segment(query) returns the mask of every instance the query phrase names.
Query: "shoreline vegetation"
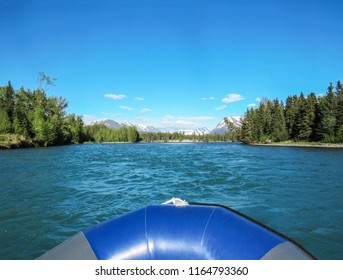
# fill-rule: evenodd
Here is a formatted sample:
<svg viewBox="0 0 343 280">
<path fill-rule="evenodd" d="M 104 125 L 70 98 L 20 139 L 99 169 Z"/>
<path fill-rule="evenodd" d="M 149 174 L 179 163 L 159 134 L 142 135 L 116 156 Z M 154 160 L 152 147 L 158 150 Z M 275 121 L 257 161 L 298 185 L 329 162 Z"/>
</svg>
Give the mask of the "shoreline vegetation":
<svg viewBox="0 0 343 280">
<path fill-rule="evenodd" d="M 304 94 L 288 96 L 285 104 L 277 99 L 272 100 L 262 99 L 258 107 L 254 108 L 248 109 L 245 115 L 242 119 L 242 126 L 239 133 L 241 141 L 248 144 L 265 143 L 282 143 L 286 141 L 301 142 L 337 144 L 343 143 L 343 86 L 339 80 L 335 88 L 331 82 L 325 95 L 318 95 L 312 92 L 307 97 Z"/>
<path fill-rule="evenodd" d="M 330 143 L 310 142 L 297 142 L 285 141 L 287 142 L 267 143 L 255 143 L 249 144 L 247 145 L 257 146 L 276 147 L 290 147 L 309 148 L 343 148 L 343 144 L 339 143 Z"/>
<path fill-rule="evenodd" d="M 81 116 L 67 113 L 68 101 L 62 97 L 47 96 L 46 92 L 54 83 L 56 79 L 50 78 L 41 71 L 38 75 L 39 87 L 33 91 L 22 87 L 18 90 L 14 90 L 10 81 L 7 86 L 0 86 L 0 149 L 36 147 L 43 147 L 84 143 L 133 143 L 142 142 L 177 143 L 210 142 L 239 142 L 250 145 L 273 146 L 315 147 L 328 148 L 343 148 L 343 85 L 338 81 L 335 89 L 331 82 L 326 94 L 318 97 L 314 92 L 306 97 L 302 92 L 300 96 L 294 95 L 288 97 L 285 104 L 277 99 L 272 101 L 264 98 L 257 108 L 250 108 L 241 119 L 242 127 L 236 126 L 224 118 L 229 131 L 224 134 L 185 135 L 179 132 L 169 132 L 139 133 L 136 127 L 121 127 L 117 129 L 112 129 L 102 125 L 85 125 Z"/>
</svg>

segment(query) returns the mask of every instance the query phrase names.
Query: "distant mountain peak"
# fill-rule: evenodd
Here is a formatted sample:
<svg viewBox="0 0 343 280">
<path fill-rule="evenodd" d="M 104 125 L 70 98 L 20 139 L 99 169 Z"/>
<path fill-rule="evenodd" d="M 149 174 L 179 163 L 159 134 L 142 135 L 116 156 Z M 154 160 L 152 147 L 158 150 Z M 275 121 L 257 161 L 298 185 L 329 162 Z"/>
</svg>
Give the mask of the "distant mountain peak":
<svg viewBox="0 0 343 280">
<path fill-rule="evenodd" d="M 156 128 L 152 126 L 140 124 L 135 123 L 126 121 L 116 121 L 109 119 L 101 119 L 103 120 L 99 120 L 91 122 L 90 125 L 102 124 L 110 128 L 112 128 L 117 129 L 123 126 L 125 127 L 129 127 L 134 126 L 140 132 L 158 132 L 160 131 Z"/>
<path fill-rule="evenodd" d="M 155 127 L 147 125 L 139 124 L 133 122 L 125 121 L 117 121 L 110 119 L 102 119 L 95 121 L 91 122 L 90 125 L 102 124 L 110 128 L 118 129 L 123 126 L 128 127 L 135 126 L 139 132 L 160 132 L 160 130 Z M 180 129 L 176 132 L 182 133 L 186 135 L 192 135 L 219 134 L 223 134 L 229 131 L 228 127 L 223 118 L 217 125 L 214 129 L 210 130 L 205 127 L 201 127 L 193 129 Z M 236 126 L 239 127 L 241 126 L 240 116 L 229 116 L 225 117 Z"/>
<path fill-rule="evenodd" d="M 223 134 L 230 131 L 226 123 L 225 122 L 225 118 L 223 118 L 211 132 L 210 130 L 210 134 Z M 230 116 L 226 117 L 234 126 L 241 127 L 241 117 L 239 116 Z"/>
<path fill-rule="evenodd" d="M 210 130 L 208 128 L 204 127 L 200 128 L 190 129 L 182 129 L 177 131 L 177 132 L 182 133 L 186 135 L 200 135 L 209 134 L 210 132 Z"/>
</svg>

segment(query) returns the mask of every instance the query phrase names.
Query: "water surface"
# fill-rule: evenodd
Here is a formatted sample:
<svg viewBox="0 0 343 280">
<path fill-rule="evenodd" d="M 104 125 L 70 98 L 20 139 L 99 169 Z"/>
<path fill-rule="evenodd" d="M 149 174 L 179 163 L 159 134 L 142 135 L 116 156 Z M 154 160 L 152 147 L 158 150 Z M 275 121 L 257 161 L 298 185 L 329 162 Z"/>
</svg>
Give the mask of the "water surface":
<svg viewBox="0 0 343 280">
<path fill-rule="evenodd" d="M 107 219 L 144 206 L 148 204 L 161 203 L 173 197 L 180 197 L 189 201 L 224 204 L 242 212 L 290 237 L 302 245 L 320 259 L 343 259 L 343 150 L 335 149 L 248 146 L 231 143 L 193 143 L 181 144 L 143 143 L 141 144 L 112 144 L 78 145 L 48 148 L 0 151 L 0 259 L 33 259 L 83 229 Z"/>
</svg>

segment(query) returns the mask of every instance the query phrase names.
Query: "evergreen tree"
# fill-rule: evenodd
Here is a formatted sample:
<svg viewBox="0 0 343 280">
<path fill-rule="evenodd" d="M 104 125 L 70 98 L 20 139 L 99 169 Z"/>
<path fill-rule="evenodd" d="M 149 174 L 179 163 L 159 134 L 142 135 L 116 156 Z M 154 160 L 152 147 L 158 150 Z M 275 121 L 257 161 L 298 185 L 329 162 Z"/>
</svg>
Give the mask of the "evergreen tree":
<svg viewBox="0 0 343 280">
<path fill-rule="evenodd" d="M 252 109 L 248 109 L 242 122 L 241 135 L 241 141 L 247 144 L 252 143 L 256 141 L 256 139 L 254 136 L 254 109 L 250 108 Z"/>
<path fill-rule="evenodd" d="M 316 95 L 312 92 L 307 98 L 307 102 L 309 114 L 309 125 L 311 129 L 311 133 L 309 137 L 309 141 L 316 141 L 317 137 L 316 131 L 317 123 L 316 125 L 317 120 L 318 102 Z"/>
<path fill-rule="evenodd" d="M 310 137 L 312 133 L 311 122 L 311 117 L 308 104 L 306 99 L 303 93 L 301 93 L 299 100 L 299 104 L 297 113 L 295 117 L 295 129 L 296 133 L 294 139 L 294 140 L 299 141 L 297 140 L 304 141 L 309 141 Z"/>
<path fill-rule="evenodd" d="M 136 128 L 137 127 L 133 127 L 132 126 L 128 127 L 128 142 L 130 142 L 134 143 L 139 141 L 139 134 Z"/>
<path fill-rule="evenodd" d="M 293 96 L 289 96 L 286 101 L 285 112 L 285 120 L 288 136 L 289 139 L 294 139 L 296 134 L 296 128 L 295 123 L 296 115 L 298 111 L 298 96 L 294 95 Z"/>
<path fill-rule="evenodd" d="M 33 110 L 32 93 L 29 91 L 24 91 L 26 90 L 22 87 L 20 90 L 15 93 L 15 101 L 14 112 L 13 127 L 14 133 L 20 135 L 24 136 L 26 138 L 31 138 L 32 136 L 32 125 L 30 121 L 30 114 L 32 114 Z"/>
<path fill-rule="evenodd" d="M 274 141 L 278 142 L 287 140 L 288 137 L 284 115 L 284 107 L 282 103 L 280 104 L 278 100 L 279 99 L 275 99 L 273 103 L 274 106 L 272 115 L 271 126 L 271 134 L 273 141 Z"/>
<path fill-rule="evenodd" d="M 337 83 L 336 89 L 336 93 L 337 105 L 335 113 L 336 117 L 337 125 L 337 130 L 342 124 L 343 126 L 343 86 L 339 80 Z"/>
<path fill-rule="evenodd" d="M 5 87 L 1 87 L 0 90 L 0 132 L 7 133 L 11 133 L 12 131 L 12 127 L 14 112 L 14 91 L 10 81 L 9 81 L 7 86 Z"/>
<path fill-rule="evenodd" d="M 0 133 L 11 133 L 16 135 L 25 140 L 24 142 L 32 142 L 37 145 L 48 146 L 48 145 L 65 144 L 73 142 L 79 142 L 83 141 L 82 132 L 83 122 L 81 117 L 73 115 L 69 118 L 66 112 L 67 102 L 63 97 L 47 97 L 42 85 L 46 83 L 48 88 L 54 85 L 54 80 L 42 73 L 39 80 L 40 84 L 38 89 L 33 92 L 26 90 L 22 87 L 15 92 L 10 81 L 7 86 L 0 87 Z M 73 120 L 72 124 L 67 122 L 71 119 Z"/>
<path fill-rule="evenodd" d="M 335 138 L 336 118 L 336 107 L 337 101 L 334 94 L 333 89 L 332 83 L 330 83 L 327 94 L 319 99 L 318 110 L 318 122 L 319 120 L 317 132 L 321 139 L 325 142 L 335 142 Z"/>
<path fill-rule="evenodd" d="M 10 133 L 11 131 L 11 127 L 12 127 L 9 116 L 8 115 L 7 111 L 2 108 L 0 108 L 0 134 Z"/>
</svg>

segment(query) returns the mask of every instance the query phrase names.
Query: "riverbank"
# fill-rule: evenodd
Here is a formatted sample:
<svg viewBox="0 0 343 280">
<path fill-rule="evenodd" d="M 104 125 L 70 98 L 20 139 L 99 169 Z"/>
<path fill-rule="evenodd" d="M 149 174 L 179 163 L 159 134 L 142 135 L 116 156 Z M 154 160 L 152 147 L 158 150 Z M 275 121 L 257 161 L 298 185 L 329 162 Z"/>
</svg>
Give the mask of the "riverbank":
<svg viewBox="0 0 343 280">
<path fill-rule="evenodd" d="M 269 143 L 253 143 L 249 145 L 258 146 L 262 146 L 281 147 L 301 147 L 320 148 L 343 148 L 343 143 L 330 143 L 310 142 L 296 142 L 286 141 L 288 142 Z"/>
<path fill-rule="evenodd" d="M 1 135 L 0 136 L 0 149 L 6 149 L 21 148 L 36 147 L 33 142 L 20 135 L 12 134 L 3 134 Z"/>
<path fill-rule="evenodd" d="M 343 143 L 331 143 L 309 142 L 302 142 L 284 141 L 286 142 L 266 143 L 251 143 L 248 145 L 257 146 L 284 147 L 300 147 L 323 148 L 343 148 Z M 0 135 L 0 150 L 3 149 L 29 148 L 40 147 L 36 145 L 31 141 L 29 141 L 21 136 L 10 134 L 6 135 Z M 230 143 L 233 141 L 206 141 L 196 140 L 184 139 L 182 140 L 164 140 L 144 141 L 140 141 L 137 143 Z M 82 144 L 132 144 L 132 142 L 93 142 L 87 141 Z"/>
</svg>

